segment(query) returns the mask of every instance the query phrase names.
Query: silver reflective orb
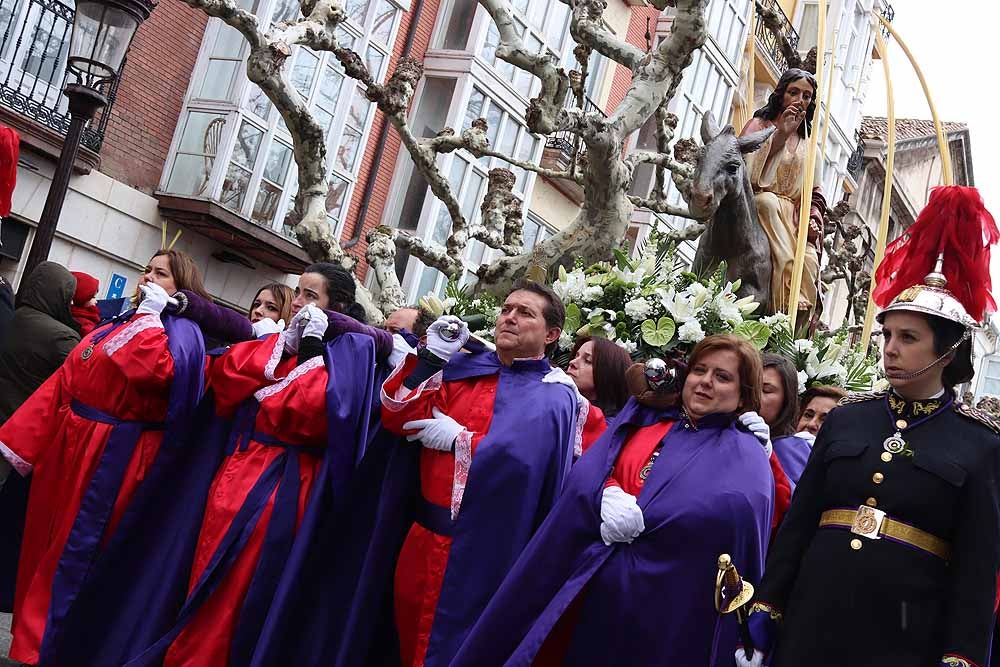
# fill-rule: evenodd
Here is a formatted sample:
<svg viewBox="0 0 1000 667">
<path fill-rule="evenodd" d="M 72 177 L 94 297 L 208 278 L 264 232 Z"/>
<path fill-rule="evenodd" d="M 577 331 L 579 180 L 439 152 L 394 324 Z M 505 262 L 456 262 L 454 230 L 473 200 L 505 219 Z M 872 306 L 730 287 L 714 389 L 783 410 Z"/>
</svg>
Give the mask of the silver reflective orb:
<svg viewBox="0 0 1000 667">
<path fill-rule="evenodd" d="M 650 388 L 655 391 L 659 391 L 666 386 L 672 384 L 674 379 L 674 371 L 664 360 L 657 358 L 653 358 L 645 362 L 644 372 L 647 382 Z"/>
<path fill-rule="evenodd" d="M 440 336 L 447 341 L 454 341 L 459 337 L 460 325 L 454 322 L 450 322 L 440 329 Z"/>
</svg>

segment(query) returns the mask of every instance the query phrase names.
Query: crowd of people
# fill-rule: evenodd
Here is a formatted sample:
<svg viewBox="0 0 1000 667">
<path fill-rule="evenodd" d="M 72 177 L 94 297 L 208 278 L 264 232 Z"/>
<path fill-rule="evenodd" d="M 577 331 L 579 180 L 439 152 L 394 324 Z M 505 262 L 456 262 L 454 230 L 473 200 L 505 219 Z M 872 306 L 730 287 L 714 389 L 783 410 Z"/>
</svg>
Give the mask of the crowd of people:
<svg viewBox="0 0 1000 667">
<path fill-rule="evenodd" d="M 32 665 L 399 665 L 403 666 L 578 665 L 987 665 L 995 619 L 1000 548 L 1000 426 L 954 399 L 954 387 L 972 377 L 970 330 L 987 307 L 982 285 L 966 283 L 948 251 L 927 278 L 883 293 L 882 331 L 888 391 L 847 396 L 839 387 L 814 386 L 800 396 L 795 366 L 735 335 L 708 335 L 680 362 L 634 361 L 619 345 L 598 336 L 578 339 L 566 372 L 548 361 L 566 323 L 563 302 L 545 285 L 521 281 L 505 296 L 491 345 L 471 335 L 463 319 L 408 306 L 389 315 L 382 329 L 367 325 L 350 272 L 327 262 L 308 266 L 293 289 L 277 282 L 260 287 L 245 315 L 212 303 L 194 260 L 178 250 L 160 250 L 149 260 L 129 308 L 102 322 L 96 304 L 97 280 L 46 262 L 22 281 L 12 315 L 0 319 L 0 577 L 3 608 L 13 611 L 11 659 Z M 943 211 L 966 207 L 973 190 L 939 189 L 917 225 L 930 235 Z M 719 613 L 743 595 L 742 584 L 716 577 L 721 553 L 758 589 L 739 614 Z M 976 225 L 989 215 L 975 203 Z"/>
</svg>

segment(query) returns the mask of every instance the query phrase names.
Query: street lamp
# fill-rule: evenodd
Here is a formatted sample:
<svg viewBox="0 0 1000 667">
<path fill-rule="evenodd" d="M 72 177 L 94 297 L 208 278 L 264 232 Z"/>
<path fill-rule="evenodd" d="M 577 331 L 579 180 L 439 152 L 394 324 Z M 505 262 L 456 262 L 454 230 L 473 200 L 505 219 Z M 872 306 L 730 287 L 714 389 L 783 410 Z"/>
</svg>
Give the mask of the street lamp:
<svg viewBox="0 0 1000 667">
<path fill-rule="evenodd" d="M 111 83 L 117 75 L 139 24 L 148 18 L 153 8 L 152 0 L 77 0 L 67 67 L 77 77 L 77 82 L 67 84 L 63 92 L 67 96 L 71 121 L 28 257 L 24 275 L 28 275 L 40 263 L 47 259 L 55 233 L 82 135 L 87 124 L 91 121 L 98 110 L 107 105 L 108 101 L 100 89 Z"/>
</svg>

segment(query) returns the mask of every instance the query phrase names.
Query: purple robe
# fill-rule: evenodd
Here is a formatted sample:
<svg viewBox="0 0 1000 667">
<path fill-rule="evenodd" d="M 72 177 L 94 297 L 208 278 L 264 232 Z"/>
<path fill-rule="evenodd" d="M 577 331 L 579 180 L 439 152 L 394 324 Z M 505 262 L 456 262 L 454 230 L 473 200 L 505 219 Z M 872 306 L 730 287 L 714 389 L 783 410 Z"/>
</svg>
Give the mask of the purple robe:
<svg viewBox="0 0 1000 667">
<path fill-rule="evenodd" d="M 662 450 L 638 498 L 646 529 L 633 543 L 606 546 L 600 538 L 600 509 L 605 482 L 629 434 L 637 427 L 679 417 L 677 410 L 658 411 L 640 406 L 631 398 L 614 424 L 575 465 L 561 498 L 505 580 L 454 659 L 452 666 L 529 665 L 572 600 L 581 595 L 581 613 L 573 632 L 565 664 L 575 666 L 623 664 L 674 667 L 732 665 L 738 630 L 733 616 L 719 617 L 714 608 L 714 588 L 719 554 L 729 553 L 747 581 L 760 581 L 772 515 L 773 480 L 767 459 L 755 437 L 737 429 L 731 415 L 706 416 L 695 429 L 679 422 L 666 435 Z"/>
<path fill-rule="evenodd" d="M 79 616 L 73 644 L 67 641 L 61 665 L 157 665 L 174 637 L 212 591 L 239 550 L 239 537 L 234 534 L 231 552 L 221 554 L 212 572 L 189 596 L 187 591 L 191 564 L 202 519 L 206 495 L 234 431 L 247 425 L 216 417 L 211 401 L 204 401 L 199 414 L 200 429 L 171 475 L 158 477 L 159 496 L 136 518 L 146 530 L 135 532 L 105 560 L 104 576 L 95 582 L 87 610 L 90 622 Z M 263 552 L 243 608 L 233 645 L 241 665 L 248 665 L 259 637 L 268 635 L 273 601 L 296 573 L 294 562 L 316 536 L 315 527 L 327 512 L 342 511 L 346 485 L 366 442 L 373 392 L 374 344 L 369 336 L 345 334 L 326 346 L 328 441 L 324 459 L 307 512 L 290 548 L 279 558 Z M 289 517 L 294 528 L 296 500 L 278 493 L 270 522 L 280 527 Z M 125 567 L 131 578 L 117 576 Z"/>
<path fill-rule="evenodd" d="M 575 396 L 568 386 L 540 382 L 551 367 L 547 360 L 515 361 L 510 368 L 502 365 L 496 355 L 471 343 L 474 353 L 456 356 L 444 369 L 444 381 L 455 381 L 500 373 L 489 432 L 479 443 L 473 458 L 460 512 L 453 526 L 453 539 L 424 664 L 428 667 L 448 666 L 462 642 L 515 561 L 556 502 L 571 466 L 577 409 Z M 377 665 L 398 664 L 398 646 L 393 619 L 392 582 L 399 550 L 414 519 L 414 504 L 419 496 L 419 448 L 404 442 L 390 457 L 376 511 L 376 524 L 364 551 L 361 574 L 349 574 L 357 583 L 347 600 L 334 600 L 335 604 L 351 604 L 344 627 L 333 629 L 338 665 Z"/>
<path fill-rule="evenodd" d="M 793 491 L 798 483 L 812 450 L 812 446 L 805 440 L 796 436 L 787 436 L 773 439 L 774 452 L 787 476 Z"/>
</svg>

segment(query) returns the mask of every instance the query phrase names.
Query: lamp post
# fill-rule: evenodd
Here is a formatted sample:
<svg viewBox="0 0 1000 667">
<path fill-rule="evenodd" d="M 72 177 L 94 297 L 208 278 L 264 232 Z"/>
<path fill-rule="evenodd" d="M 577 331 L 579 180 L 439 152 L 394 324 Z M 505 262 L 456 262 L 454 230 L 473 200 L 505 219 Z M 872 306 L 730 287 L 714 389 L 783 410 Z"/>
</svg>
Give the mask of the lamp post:
<svg viewBox="0 0 1000 667">
<path fill-rule="evenodd" d="M 67 96 L 71 121 L 47 196 L 26 264 L 24 275 L 28 275 L 40 263 L 47 259 L 55 233 L 81 139 L 87 125 L 108 102 L 101 90 L 117 76 L 139 24 L 148 18 L 153 8 L 152 0 L 77 0 L 67 67 L 77 77 L 77 82 L 67 84 L 63 92 Z"/>
</svg>

